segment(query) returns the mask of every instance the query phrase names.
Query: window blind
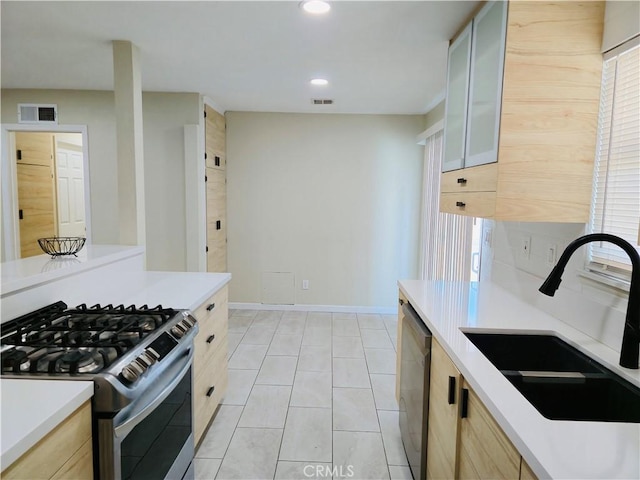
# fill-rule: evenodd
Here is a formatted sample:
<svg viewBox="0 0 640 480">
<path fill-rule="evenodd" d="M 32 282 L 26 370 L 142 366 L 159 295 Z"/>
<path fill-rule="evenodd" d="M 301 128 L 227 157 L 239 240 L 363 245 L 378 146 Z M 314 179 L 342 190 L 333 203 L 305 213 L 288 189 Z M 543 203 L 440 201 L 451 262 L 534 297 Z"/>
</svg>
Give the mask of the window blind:
<svg viewBox="0 0 640 480">
<path fill-rule="evenodd" d="M 590 230 L 594 233 L 601 232 L 620 236 L 634 245 L 639 244 L 640 202 L 640 45 L 637 37 L 605 55 L 603 70 L 593 195 Z M 631 269 L 629 258 L 623 250 L 612 244 L 603 242 L 590 244 L 588 267 L 593 270 L 615 273 L 625 272 Z"/>
<path fill-rule="evenodd" d="M 452 280 L 469 281 L 471 265 L 473 218 L 439 212 L 440 179 L 442 167 L 443 145 L 443 131 L 441 130 L 426 138 L 424 156 L 422 212 L 420 269 L 421 279 L 432 280 Z"/>
</svg>

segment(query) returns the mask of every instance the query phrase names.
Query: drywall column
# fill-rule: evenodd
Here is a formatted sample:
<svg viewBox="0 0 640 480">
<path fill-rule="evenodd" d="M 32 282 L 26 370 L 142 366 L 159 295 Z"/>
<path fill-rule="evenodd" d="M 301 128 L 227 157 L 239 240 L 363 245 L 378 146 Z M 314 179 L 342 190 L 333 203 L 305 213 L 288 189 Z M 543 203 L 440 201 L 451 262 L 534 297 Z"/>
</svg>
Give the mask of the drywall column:
<svg viewBox="0 0 640 480">
<path fill-rule="evenodd" d="M 130 42 L 115 40 L 113 44 L 114 84 L 118 164 L 118 192 L 120 243 L 127 245 L 145 245 L 144 160 L 141 75 L 138 48 Z"/>
</svg>

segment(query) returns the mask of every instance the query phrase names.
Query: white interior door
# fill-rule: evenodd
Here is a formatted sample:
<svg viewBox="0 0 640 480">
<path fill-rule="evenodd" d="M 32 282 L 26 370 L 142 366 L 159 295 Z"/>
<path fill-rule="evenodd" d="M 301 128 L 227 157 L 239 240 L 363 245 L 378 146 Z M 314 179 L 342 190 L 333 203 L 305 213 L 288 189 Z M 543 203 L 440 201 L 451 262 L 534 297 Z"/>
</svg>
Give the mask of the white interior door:
<svg viewBox="0 0 640 480">
<path fill-rule="evenodd" d="M 86 236 L 84 189 L 83 157 L 82 152 L 58 148 L 56 152 L 56 162 L 58 213 L 58 228 L 59 236 Z"/>
</svg>

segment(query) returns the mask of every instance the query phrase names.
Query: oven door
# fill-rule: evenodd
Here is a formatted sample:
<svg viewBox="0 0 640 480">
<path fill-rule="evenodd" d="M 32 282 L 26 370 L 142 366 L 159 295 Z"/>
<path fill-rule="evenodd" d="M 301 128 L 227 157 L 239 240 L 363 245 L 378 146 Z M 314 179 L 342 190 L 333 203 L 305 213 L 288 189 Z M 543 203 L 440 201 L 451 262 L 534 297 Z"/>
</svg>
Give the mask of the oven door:
<svg viewBox="0 0 640 480">
<path fill-rule="evenodd" d="M 194 455 L 193 418 L 192 405 L 192 378 L 191 355 L 187 364 L 175 364 L 152 382 L 153 387 L 133 403 L 113 417 L 97 419 L 98 428 L 99 478 L 103 480 L 182 479 L 193 475 L 193 469 L 189 468 Z M 172 379 L 169 383 L 162 385 L 168 378 Z"/>
</svg>

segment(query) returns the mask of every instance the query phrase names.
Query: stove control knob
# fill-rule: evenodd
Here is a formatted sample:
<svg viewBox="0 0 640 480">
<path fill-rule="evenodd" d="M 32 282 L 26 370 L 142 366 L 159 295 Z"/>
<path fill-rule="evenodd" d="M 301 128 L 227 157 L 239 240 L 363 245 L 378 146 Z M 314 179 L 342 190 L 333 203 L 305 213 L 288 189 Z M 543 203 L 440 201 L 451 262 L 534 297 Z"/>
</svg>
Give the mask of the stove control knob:
<svg viewBox="0 0 640 480">
<path fill-rule="evenodd" d="M 183 337 L 186 332 L 186 329 L 179 323 L 174 326 L 170 330 L 173 335 L 177 338 L 179 338 Z"/>
<path fill-rule="evenodd" d="M 142 368 L 134 361 L 129 364 L 122 369 L 120 375 L 123 379 L 129 383 L 134 383 L 139 377 L 143 372 Z"/>
<path fill-rule="evenodd" d="M 182 322 L 190 326 L 189 327 L 189 328 L 193 327 L 197 322 L 196 318 L 191 315 L 191 314 L 184 312 L 183 313 L 184 319 Z"/>
<path fill-rule="evenodd" d="M 142 354 L 135 359 L 135 362 L 139 364 L 142 367 L 143 371 L 147 369 L 152 365 L 153 361 L 143 352 Z"/>
<path fill-rule="evenodd" d="M 185 331 L 185 333 L 193 327 L 193 324 L 192 324 L 185 319 L 177 324 L 180 325 Z"/>
<path fill-rule="evenodd" d="M 137 358 L 147 365 L 147 368 L 156 363 L 157 359 L 152 353 L 147 350 L 146 350 Z"/>
</svg>

